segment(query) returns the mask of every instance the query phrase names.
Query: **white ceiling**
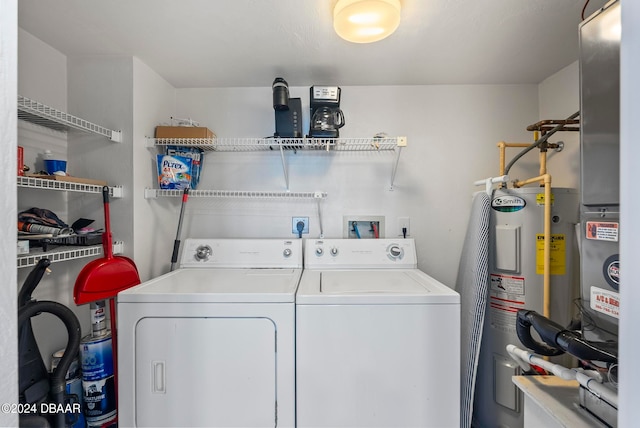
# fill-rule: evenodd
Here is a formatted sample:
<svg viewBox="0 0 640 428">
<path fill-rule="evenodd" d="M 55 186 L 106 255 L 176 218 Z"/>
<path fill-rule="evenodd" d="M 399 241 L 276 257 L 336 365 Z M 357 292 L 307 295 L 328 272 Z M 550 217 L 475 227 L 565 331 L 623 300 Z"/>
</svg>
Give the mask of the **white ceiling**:
<svg viewBox="0 0 640 428">
<path fill-rule="evenodd" d="M 340 39 L 332 30 L 332 11 L 335 0 L 19 0 L 19 26 L 68 56 L 89 55 L 135 55 L 176 87 L 216 87 L 269 86 L 276 76 L 283 76 L 291 86 L 306 86 L 315 84 L 368 85 L 464 84 L 504 84 L 537 83 L 578 59 L 578 27 L 586 0 L 402 0 L 402 21 L 396 33 L 384 40 L 371 44 L 353 44 Z M 586 17 L 605 4 L 607 0 L 592 0 L 586 5 Z"/>
</svg>

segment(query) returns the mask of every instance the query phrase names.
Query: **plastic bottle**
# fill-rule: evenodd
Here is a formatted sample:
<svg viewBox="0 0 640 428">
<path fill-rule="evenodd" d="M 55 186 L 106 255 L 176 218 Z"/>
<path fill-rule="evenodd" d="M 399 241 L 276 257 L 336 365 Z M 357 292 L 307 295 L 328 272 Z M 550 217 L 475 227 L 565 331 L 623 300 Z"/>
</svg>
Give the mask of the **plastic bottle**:
<svg viewBox="0 0 640 428">
<path fill-rule="evenodd" d="M 48 174 L 66 175 L 66 161 L 60 160 L 56 160 L 51 150 L 45 150 L 42 156 L 45 170 Z"/>
</svg>

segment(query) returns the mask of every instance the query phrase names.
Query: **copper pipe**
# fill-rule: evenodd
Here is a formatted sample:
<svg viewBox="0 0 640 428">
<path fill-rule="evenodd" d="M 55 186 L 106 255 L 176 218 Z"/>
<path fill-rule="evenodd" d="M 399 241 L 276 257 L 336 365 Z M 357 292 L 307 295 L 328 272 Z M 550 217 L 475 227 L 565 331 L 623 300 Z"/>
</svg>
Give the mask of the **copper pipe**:
<svg viewBox="0 0 640 428">
<path fill-rule="evenodd" d="M 579 126 L 569 127 L 565 125 L 579 125 L 580 121 L 579 119 L 569 119 L 567 120 L 543 120 L 528 126 L 527 125 L 526 131 L 540 131 L 544 133 L 554 128 L 556 126 L 546 126 L 549 125 L 564 125 L 566 126 L 561 129 L 564 131 L 578 131 L 580 130 Z"/>
<path fill-rule="evenodd" d="M 546 143 L 549 138 L 555 133 L 562 130 L 566 126 L 562 123 L 560 123 L 543 136 L 521 152 L 513 159 L 509 163 L 505 168 L 505 174 L 508 174 L 512 166 L 524 155 L 529 151 Z M 567 118 L 565 121 L 575 120 L 574 119 L 579 116 L 580 112 L 578 111 Z"/>
</svg>

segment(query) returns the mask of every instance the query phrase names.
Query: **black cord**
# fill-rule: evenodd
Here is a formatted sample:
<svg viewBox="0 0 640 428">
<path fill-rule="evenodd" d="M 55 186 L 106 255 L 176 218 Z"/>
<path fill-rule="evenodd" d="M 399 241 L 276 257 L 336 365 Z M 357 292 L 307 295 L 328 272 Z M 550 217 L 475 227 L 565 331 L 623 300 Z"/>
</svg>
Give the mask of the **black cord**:
<svg viewBox="0 0 640 428">
<path fill-rule="evenodd" d="M 302 238 L 302 234 L 305 226 L 303 221 L 298 221 L 296 225 L 296 226 L 298 233 L 299 238 Z"/>
<path fill-rule="evenodd" d="M 590 0 L 586 0 L 586 1 L 583 7 L 581 15 L 581 18 L 584 22 L 585 16 L 585 11 Z"/>
</svg>

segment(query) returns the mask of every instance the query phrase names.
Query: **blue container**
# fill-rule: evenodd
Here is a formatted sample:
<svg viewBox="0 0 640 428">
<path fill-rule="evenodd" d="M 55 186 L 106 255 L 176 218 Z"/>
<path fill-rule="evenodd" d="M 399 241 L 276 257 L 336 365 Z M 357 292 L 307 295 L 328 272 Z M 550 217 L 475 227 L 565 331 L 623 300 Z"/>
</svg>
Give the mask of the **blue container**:
<svg viewBox="0 0 640 428">
<path fill-rule="evenodd" d="M 61 160 L 57 160 L 45 159 L 44 162 L 46 172 L 51 175 L 57 172 L 61 172 L 66 173 L 66 169 L 67 161 Z"/>
<path fill-rule="evenodd" d="M 80 345 L 80 357 L 82 372 L 83 404 L 83 412 L 88 425 L 99 422 L 101 424 L 115 417 L 117 413 L 116 404 L 115 378 L 113 367 L 112 342 L 111 333 L 96 337 L 88 335 L 83 338 Z"/>
</svg>

